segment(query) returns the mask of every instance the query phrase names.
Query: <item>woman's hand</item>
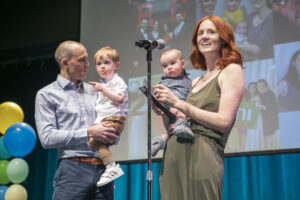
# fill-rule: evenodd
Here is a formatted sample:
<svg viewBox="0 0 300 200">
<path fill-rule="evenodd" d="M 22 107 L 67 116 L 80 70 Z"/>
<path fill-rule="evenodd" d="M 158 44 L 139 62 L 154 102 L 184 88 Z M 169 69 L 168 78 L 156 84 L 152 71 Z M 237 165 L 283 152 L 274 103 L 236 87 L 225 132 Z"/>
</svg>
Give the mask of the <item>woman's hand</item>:
<svg viewBox="0 0 300 200">
<path fill-rule="evenodd" d="M 162 102 L 167 104 L 171 106 L 176 108 L 176 104 L 180 101 L 173 93 L 170 89 L 164 86 L 164 85 L 159 84 L 155 86 L 154 87 L 154 94 L 159 102 Z"/>
<path fill-rule="evenodd" d="M 151 107 L 155 114 L 160 115 L 164 115 L 164 112 L 160 109 L 151 101 Z"/>
</svg>

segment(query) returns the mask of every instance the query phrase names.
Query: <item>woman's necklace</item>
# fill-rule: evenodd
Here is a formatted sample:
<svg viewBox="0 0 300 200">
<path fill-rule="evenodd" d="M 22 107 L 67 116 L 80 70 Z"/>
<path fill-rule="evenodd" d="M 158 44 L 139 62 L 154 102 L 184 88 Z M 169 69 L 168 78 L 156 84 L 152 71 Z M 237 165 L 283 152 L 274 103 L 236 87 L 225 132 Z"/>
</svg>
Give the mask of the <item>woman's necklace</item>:
<svg viewBox="0 0 300 200">
<path fill-rule="evenodd" d="M 211 77 L 216 74 L 216 73 L 220 71 L 221 70 L 217 69 L 209 73 L 206 72 L 204 75 L 202 75 L 200 79 L 204 82 L 206 82 L 211 79 L 209 78 Z"/>
</svg>

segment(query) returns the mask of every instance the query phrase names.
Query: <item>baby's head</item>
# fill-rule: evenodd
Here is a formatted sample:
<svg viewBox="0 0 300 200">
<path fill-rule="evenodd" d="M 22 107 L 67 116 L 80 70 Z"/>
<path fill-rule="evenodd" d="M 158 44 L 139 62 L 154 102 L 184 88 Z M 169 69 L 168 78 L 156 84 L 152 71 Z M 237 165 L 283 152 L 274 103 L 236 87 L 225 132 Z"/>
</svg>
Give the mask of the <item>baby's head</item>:
<svg viewBox="0 0 300 200">
<path fill-rule="evenodd" d="M 241 0 L 227 0 L 225 1 L 226 5 L 226 6 L 229 11 L 234 11 L 238 9 L 241 2 Z"/>
<path fill-rule="evenodd" d="M 109 47 L 104 47 L 97 51 L 95 55 L 94 56 L 94 60 L 96 65 L 96 69 L 99 75 L 104 79 L 112 77 L 114 74 L 119 68 L 120 64 L 119 60 L 120 60 L 118 53 L 116 50 L 108 46 Z"/>
<path fill-rule="evenodd" d="M 169 49 L 162 52 L 160 57 L 160 61 L 163 71 L 164 75 L 171 78 L 175 78 L 181 76 L 183 72 L 183 70 L 186 64 L 185 60 L 183 59 L 181 51 L 180 51 L 176 49 Z"/>
<path fill-rule="evenodd" d="M 242 22 L 238 22 L 235 26 L 235 33 L 236 33 L 240 35 L 244 35 L 244 37 L 247 33 L 247 27 L 248 29 L 247 25 L 247 22 L 245 21 L 240 21 Z"/>
</svg>

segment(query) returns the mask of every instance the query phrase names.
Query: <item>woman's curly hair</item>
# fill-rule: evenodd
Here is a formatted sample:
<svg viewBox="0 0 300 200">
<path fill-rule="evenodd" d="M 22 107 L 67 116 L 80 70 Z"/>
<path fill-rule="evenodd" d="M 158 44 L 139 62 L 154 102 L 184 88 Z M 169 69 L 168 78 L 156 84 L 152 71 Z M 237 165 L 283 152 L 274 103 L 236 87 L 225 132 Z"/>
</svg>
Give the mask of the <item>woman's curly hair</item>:
<svg viewBox="0 0 300 200">
<path fill-rule="evenodd" d="M 229 65 L 229 64 L 234 63 L 238 64 L 242 66 L 242 57 L 236 46 L 234 42 L 234 35 L 229 25 L 220 18 L 221 17 L 210 15 L 212 16 L 206 16 L 200 20 L 194 29 L 193 33 L 192 40 L 193 49 L 191 54 L 190 55 L 190 59 L 195 69 L 207 70 L 207 68 L 204 56 L 199 51 L 197 42 L 198 30 L 202 22 L 206 20 L 210 20 L 211 21 L 215 24 L 217 31 L 220 36 L 221 40 L 220 57 L 216 64 L 218 65 L 220 69 L 223 69 Z"/>
</svg>

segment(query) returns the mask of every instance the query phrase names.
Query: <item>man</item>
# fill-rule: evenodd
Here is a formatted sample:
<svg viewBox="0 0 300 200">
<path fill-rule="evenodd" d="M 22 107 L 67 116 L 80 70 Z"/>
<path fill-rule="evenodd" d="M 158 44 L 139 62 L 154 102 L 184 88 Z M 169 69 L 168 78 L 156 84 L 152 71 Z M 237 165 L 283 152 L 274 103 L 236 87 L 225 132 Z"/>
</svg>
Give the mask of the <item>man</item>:
<svg viewBox="0 0 300 200">
<path fill-rule="evenodd" d="M 148 31 L 148 27 L 149 23 L 148 25 L 149 22 L 147 18 L 143 18 L 141 21 L 140 27 L 139 30 L 139 37 L 138 39 L 144 40 L 148 40 L 149 38 Z"/>
<path fill-rule="evenodd" d="M 175 16 L 176 27 L 175 25 L 173 36 L 174 34 L 174 38 L 176 38 L 180 37 L 182 30 L 183 32 L 183 27 L 185 23 L 183 19 L 182 13 L 181 12 L 177 12 Z"/>
<path fill-rule="evenodd" d="M 191 53 L 192 47 L 190 42 L 187 38 L 192 35 L 193 27 L 194 25 L 190 26 L 192 25 L 186 20 L 188 16 L 187 15 L 183 16 L 184 11 L 180 10 L 177 10 L 175 16 L 175 24 L 173 33 L 172 44 L 172 48 L 179 49 L 183 53 L 183 57 L 184 59 L 188 58 L 189 54 L 190 51 Z"/>
<path fill-rule="evenodd" d="M 53 196 L 53 200 L 59 200 L 78 199 L 82 200 L 93 199 L 98 200 L 102 199 L 113 200 L 113 182 L 102 187 L 97 187 L 96 183 L 105 169 L 101 159 L 98 156 L 97 152 L 88 145 L 89 138 L 93 138 L 107 144 L 111 144 L 115 142 L 117 138 L 112 127 L 105 123 L 94 125 L 95 117 L 95 102 L 96 96 L 91 85 L 82 82 L 82 79 L 86 78 L 87 70 L 89 66 L 87 51 L 82 44 L 74 41 L 65 41 L 58 46 L 55 53 L 55 58 L 60 68 L 60 73 L 57 78 L 57 80 L 38 91 L 35 104 L 35 118 L 40 142 L 45 149 L 54 148 L 58 150 L 59 165 L 56 171 L 53 183 L 54 191 Z"/>
<path fill-rule="evenodd" d="M 217 2 L 217 0 L 201 0 L 197 3 L 199 3 L 201 9 L 201 13 L 204 15 L 202 17 L 209 15 L 213 15 L 213 13 L 215 9 Z"/>
</svg>

